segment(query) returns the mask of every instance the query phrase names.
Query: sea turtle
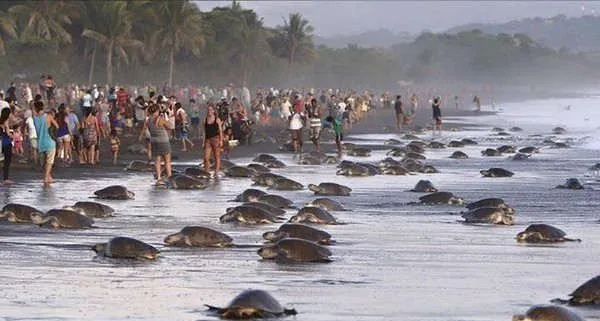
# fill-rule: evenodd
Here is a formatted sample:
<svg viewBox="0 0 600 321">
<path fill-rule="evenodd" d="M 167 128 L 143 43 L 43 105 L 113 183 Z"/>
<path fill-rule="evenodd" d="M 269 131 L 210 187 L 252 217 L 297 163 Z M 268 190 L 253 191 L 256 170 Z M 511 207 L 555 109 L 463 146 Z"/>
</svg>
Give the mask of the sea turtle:
<svg viewBox="0 0 600 321">
<path fill-rule="evenodd" d="M 159 250 L 148 244 L 132 238 L 119 236 L 111 239 L 106 243 L 101 243 L 95 244 L 92 248 L 92 250 L 101 256 L 120 259 L 138 259 L 155 260 L 159 254 Z"/>
<path fill-rule="evenodd" d="M 174 189 L 189 190 L 196 189 L 204 189 L 208 186 L 206 180 L 202 180 L 183 174 L 174 174 L 167 178 L 167 187 Z"/>
<path fill-rule="evenodd" d="M 271 194 L 266 194 L 261 196 L 255 201 L 265 203 L 278 208 L 293 208 L 293 202 L 290 200 L 286 198 L 279 195 Z"/>
<path fill-rule="evenodd" d="M 183 174 L 184 174 L 197 179 L 208 179 L 211 177 L 211 173 L 207 171 L 202 168 L 195 166 L 193 167 L 188 167 L 183 170 Z"/>
<path fill-rule="evenodd" d="M 230 177 L 239 178 L 247 178 L 251 177 L 257 173 L 253 170 L 249 168 L 241 166 L 233 166 L 231 167 L 223 170 L 226 176 Z"/>
<path fill-rule="evenodd" d="M 456 159 L 468 159 L 468 155 L 465 153 L 461 151 L 454 151 L 449 157 L 449 158 Z"/>
<path fill-rule="evenodd" d="M 153 172 L 155 169 L 154 165 L 146 161 L 137 160 L 133 160 L 127 165 L 125 169 L 126 171 L 137 172 Z"/>
<path fill-rule="evenodd" d="M 346 210 L 342 204 L 336 201 L 329 198 L 317 198 L 308 203 L 307 206 L 316 206 L 328 211 L 344 211 Z"/>
<path fill-rule="evenodd" d="M 32 214 L 36 213 L 43 216 L 43 213 L 37 209 L 28 205 L 21 204 L 15 203 L 9 203 L 4 206 L 0 212 L 0 219 L 5 219 L 9 222 L 14 223 L 32 223 L 31 213 Z"/>
<path fill-rule="evenodd" d="M 257 173 L 269 173 L 271 170 L 265 166 L 261 164 L 256 163 L 252 163 L 248 165 L 247 166 L 247 167 L 253 170 Z"/>
<path fill-rule="evenodd" d="M 502 132 L 506 130 L 503 128 L 498 127 L 494 127 L 490 130 L 493 132 Z"/>
<path fill-rule="evenodd" d="M 420 161 L 414 159 L 409 158 L 405 159 L 401 162 L 401 166 L 409 171 L 414 172 L 419 171 L 419 169 L 425 165 L 420 162 Z"/>
<path fill-rule="evenodd" d="M 514 173 L 508 170 L 501 168 L 491 168 L 487 170 L 481 170 L 480 173 L 485 177 L 511 177 L 515 174 Z"/>
<path fill-rule="evenodd" d="M 553 243 L 557 242 L 574 241 L 579 242 L 582 240 L 566 238 L 566 233 L 562 230 L 550 225 L 544 224 L 531 224 L 523 231 L 517 234 L 516 238 L 517 242 L 536 243 Z"/>
<path fill-rule="evenodd" d="M 386 139 L 388 140 L 384 141 L 384 145 L 399 145 L 403 143 L 401 141 L 397 139 L 392 138 L 390 139 Z"/>
<path fill-rule="evenodd" d="M 417 140 L 421 139 L 417 136 L 412 134 L 406 134 L 402 136 L 401 139 L 406 140 Z"/>
<path fill-rule="evenodd" d="M 421 173 L 439 173 L 439 170 L 432 165 L 424 165 L 417 170 L 417 171 Z"/>
<path fill-rule="evenodd" d="M 398 164 L 399 165 L 395 165 L 389 166 L 383 169 L 382 173 L 386 175 L 405 175 L 409 174 L 409 171 L 400 165 Z"/>
<path fill-rule="evenodd" d="M 514 224 L 513 217 L 501 208 L 495 207 L 480 207 L 466 212 L 462 214 L 462 218 L 464 218 L 466 223 L 482 223 L 491 224 L 510 225 Z"/>
<path fill-rule="evenodd" d="M 313 242 L 297 238 L 285 238 L 272 245 L 263 246 L 256 253 L 264 259 L 275 259 L 277 263 L 288 263 L 311 262 L 316 262 L 327 263 L 332 261 L 329 257 L 333 254 L 326 248 Z"/>
<path fill-rule="evenodd" d="M 370 163 L 362 162 L 356 162 L 357 165 L 367 168 L 369 177 L 370 176 L 377 175 L 381 173 L 380 169 L 375 165 Z"/>
<path fill-rule="evenodd" d="M 600 274 L 587 281 L 581 285 L 577 288 L 569 295 L 571 298 L 567 300 L 557 299 L 551 301 L 553 302 L 567 304 L 575 306 L 588 305 L 596 305 L 600 304 Z"/>
<path fill-rule="evenodd" d="M 390 157 L 387 157 L 379 162 L 377 166 L 380 168 L 385 168 L 390 166 L 401 165 L 401 162 L 394 159 Z"/>
<path fill-rule="evenodd" d="M 412 192 L 427 193 L 434 193 L 438 191 L 438 189 L 433 185 L 431 181 L 427 180 L 419 180 L 413 189 L 409 190 Z"/>
<path fill-rule="evenodd" d="M 329 245 L 335 243 L 331 238 L 330 234 L 326 232 L 307 225 L 301 224 L 288 223 L 281 225 L 276 231 L 270 231 L 263 233 L 263 238 L 268 241 L 275 242 L 285 238 L 298 238 L 306 240 L 320 244 Z"/>
<path fill-rule="evenodd" d="M 521 148 L 517 151 L 520 153 L 529 154 L 539 153 L 539 148 L 532 146 L 529 146 Z"/>
<path fill-rule="evenodd" d="M 314 206 L 307 206 L 300 209 L 298 213 L 290 218 L 289 223 L 302 223 L 325 224 L 338 224 L 337 220 L 326 210 L 320 207 Z"/>
<path fill-rule="evenodd" d="M 62 228 L 77 229 L 90 228 L 94 222 L 92 218 L 86 216 L 75 211 L 66 209 L 52 209 L 43 215 L 39 213 L 31 213 L 31 219 L 34 225 L 45 226 L 56 228 Z"/>
<path fill-rule="evenodd" d="M 321 165 L 321 159 L 317 157 L 307 156 L 305 156 L 301 158 L 299 162 L 300 165 Z"/>
<path fill-rule="evenodd" d="M 398 157 L 404 157 L 407 153 L 408 152 L 406 148 L 402 147 L 403 148 L 394 148 L 386 153 L 387 156 Z"/>
<path fill-rule="evenodd" d="M 287 212 L 283 209 L 278 207 L 275 207 L 267 203 L 259 202 L 254 201 L 256 202 L 246 202 L 241 205 L 248 206 L 252 206 L 256 207 L 261 208 L 261 209 L 271 213 L 276 216 L 284 215 Z M 227 211 L 231 208 L 229 208 L 225 211 Z"/>
<path fill-rule="evenodd" d="M 366 148 L 357 147 L 350 150 L 347 153 L 348 156 L 361 157 L 367 157 L 371 155 L 371 150 Z"/>
<path fill-rule="evenodd" d="M 527 154 L 519 152 L 513 155 L 514 156 L 509 156 L 509 159 L 517 161 L 520 161 L 529 159 L 532 156 L 529 154 Z"/>
<path fill-rule="evenodd" d="M 269 161 L 276 160 L 278 159 L 274 156 L 269 154 L 259 154 L 251 161 L 259 163 L 265 163 Z"/>
<path fill-rule="evenodd" d="M 574 178 L 568 178 L 564 184 L 558 185 L 557 184 L 556 188 L 563 189 L 568 189 L 579 190 L 584 189 L 584 187 L 578 179 Z"/>
<path fill-rule="evenodd" d="M 274 160 L 268 161 L 263 164 L 268 168 L 285 168 L 286 166 L 286 164 L 281 161 L 277 159 Z"/>
<path fill-rule="evenodd" d="M 447 145 L 448 147 L 459 148 L 464 147 L 466 144 L 464 142 L 460 141 L 452 140 Z"/>
<path fill-rule="evenodd" d="M 336 175 L 353 176 L 367 176 L 369 175 L 369 171 L 366 167 L 359 165 L 356 163 L 350 163 L 352 164 L 347 164 L 341 167 L 336 173 Z"/>
<path fill-rule="evenodd" d="M 420 153 L 414 152 L 407 152 L 405 156 L 403 157 L 406 159 L 423 160 L 427 159 L 426 158 L 425 156 Z"/>
<path fill-rule="evenodd" d="M 268 194 L 267 193 L 261 190 L 250 188 L 252 189 L 247 189 L 242 192 L 241 194 L 237 195 L 234 201 L 238 202 L 242 202 L 257 201 L 260 196 L 264 195 Z"/>
<path fill-rule="evenodd" d="M 175 246 L 200 247 L 229 247 L 233 245 L 233 239 L 224 233 L 202 226 L 185 226 L 180 232 L 169 235 L 163 240 L 166 245 Z"/>
<path fill-rule="evenodd" d="M 412 142 L 408 144 L 405 147 L 407 151 L 408 152 L 412 152 L 418 154 L 423 154 L 425 151 L 424 147 L 422 145 Z"/>
<path fill-rule="evenodd" d="M 557 142 L 553 142 L 552 147 L 553 148 L 567 148 L 570 146 L 565 142 L 561 142 L 555 141 Z"/>
<path fill-rule="evenodd" d="M 566 308 L 561 306 L 551 305 L 536 305 L 528 309 L 526 313 L 522 315 L 518 314 L 513 316 L 512 321 L 583 321 L 585 320 L 574 312 Z"/>
<path fill-rule="evenodd" d="M 288 190 L 286 191 L 295 190 L 300 190 L 304 189 L 304 186 L 300 183 L 291 179 L 283 177 L 276 179 L 269 186 L 270 189 L 279 190 Z"/>
<path fill-rule="evenodd" d="M 125 186 L 119 185 L 112 185 L 94 192 L 95 196 L 100 199 L 121 200 L 125 200 L 132 199 L 136 196 L 134 192 L 128 190 Z"/>
<path fill-rule="evenodd" d="M 78 212 L 89 217 L 95 218 L 99 218 L 110 217 L 114 215 L 115 210 L 111 207 L 107 205 L 95 202 L 87 201 L 78 201 L 73 206 L 65 207 L 66 209 L 70 209 Z"/>
<path fill-rule="evenodd" d="M 600 163 L 597 163 L 592 166 L 587 169 L 590 171 L 600 171 Z"/>
<path fill-rule="evenodd" d="M 496 149 L 491 148 L 487 148 L 481 152 L 482 154 L 482 156 L 501 156 L 501 152 Z"/>
<path fill-rule="evenodd" d="M 271 318 L 289 315 L 295 315 L 298 313 L 293 309 L 285 309 L 278 301 L 265 291 L 261 290 L 246 290 L 234 298 L 226 307 L 222 308 L 206 305 L 210 311 L 217 313 L 221 319 L 248 319 Z"/>
<path fill-rule="evenodd" d="M 336 164 L 339 162 L 339 158 L 337 156 L 329 155 L 325 155 L 322 160 L 322 164 L 327 165 L 331 165 Z"/>
<path fill-rule="evenodd" d="M 309 184 L 308 187 L 310 191 L 314 192 L 315 195 L 332 196 L 349 196 L 352 189 L 346 186 L 335 183 L 325 182 L 318 185 L 313 184 Z"/>
<path fill-rule="evenodd" d="M 503 145 L 497 148 L 497 150 L 501 153 L 515 153 L 516 151 L 516 147 L 511 145 Z"/>
<path fill-rule="evenodd" d="M 467 138 L 462 138 L 464 139 L 460 139 L 462 140 L 460 141 L 466 145 L 476 145 L 478 144 L 475 140 Z"/>
<path fill-rule="evenodd" d="M 513 128 L 512 126 L 509 130 L 509 131 L 514 132 L 519 132 L 523 131 L 523 129 L 519 127 L 515 126 Z"/>
<path fill-rule="evenodd" d="M 241 205 L 230 209 L 223 215 L 218 219 L 222 223 L 227 223 L 236 222 L 249 225 L 264 224 L 275 223 L 280 221 L 283 218 L 260 208 L 253 206 Z"/>
<path fill-rule="evenodd" d="M 435 149 L 442 149 L 446 148 L 446 145 L 440 142 L 435 141 L 431 141 L 430 143 L 426 145 L 428 148 Z"/>
<path fill-rule="evenodd" d="M 566 129 L 562 127 L 556 127 L 552 129 L 552 133 L 556 135 L 561 135 L 566 133 Z"/>
<path fill-rule="evenodd" d="M 509 214 L 514 214 L 514 210 L 510 205 L 506 204 L 504 200 L 500 198 L 485 198 L 477 201 L 466 204 L 466 208 L 470 210 L 477 209 L 475 208 L 490 207 L 495 207 L 503 209 L 503 210 Z"/>
<path fill-rule="evenodd" d="M 511 134 L 505 131 L 502 131 L 495 134 L 498 136 L 511 136 Z"/>
<path fill-rule="evenodd" d="M 270 173 L 256 173 L 258 174 L 252 176 L 251 179 L 254 183 L 253 185 L 262 186 L 270 186 L 274 184 L 275 180 L 282 178 L 286 178 L 284 176 L 277 174 L 269 172 Z"/>
<path fill-rule="evenodd" d="M 423 204 L 442 204 L 461 205 L 465 202 L 462 198 L 454 196 L 454 194 L 450 192 L 436 192 L 419 197 L 420 202 Z"/>
</svg>

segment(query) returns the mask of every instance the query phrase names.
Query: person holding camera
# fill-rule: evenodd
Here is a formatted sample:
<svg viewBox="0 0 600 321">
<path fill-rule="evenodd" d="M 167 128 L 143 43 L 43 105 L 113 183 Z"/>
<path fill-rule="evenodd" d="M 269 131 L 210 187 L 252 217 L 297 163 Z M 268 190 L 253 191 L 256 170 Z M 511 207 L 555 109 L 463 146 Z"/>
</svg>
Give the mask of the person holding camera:
<svg viewBox="0 0 600 321">
<path fill-rule="evenodd" d="M 150 142 L 152 154 L 155 156 L 155 176 L 158 183 L 162 183 L 162 170 L 161 166 L 163 159 L 165 164 L 165 170 L 167 177 L 171 177 L 171 148 L 168 131 L 172 130 L 165 114 L 161 112 L 158 105 L 152 104 L 147 108 L 148 112 L 148 117 L 145 122 L 142 131 L 143 134 L 146 130 L 150 132 Z"/>
</svg>

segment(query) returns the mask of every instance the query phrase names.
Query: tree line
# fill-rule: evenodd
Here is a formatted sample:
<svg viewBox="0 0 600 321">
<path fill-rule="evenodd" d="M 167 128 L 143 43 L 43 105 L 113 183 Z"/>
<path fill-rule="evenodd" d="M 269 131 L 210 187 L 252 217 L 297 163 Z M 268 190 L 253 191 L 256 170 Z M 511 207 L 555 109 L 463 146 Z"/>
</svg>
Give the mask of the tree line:
<svg viewBox="0 0 600 321">
<path fill-rule="evenodd" d="M 300 13 L 291 13 L 277 26 L 265 26 L 261 17 L 255 11 L 242 7 L 238 1 L 203 13 L 193 2 L 186 0 L 156 1 L 74 1 L 24 0 L 0 2 L 0 69 L 6 81 L 23 79 L 34 80 L 42 73 L 51 74 L 61 82 L 138 84 L 148 82 L 171 86 L 175 84 L 244 85 L 251 87 L 282 86 L 334 87 L 375 89 L 390 88 L 402 81 L 456 80 L 458 76 L 477 83 L 482 78 L 498 79 L 498 74 L 509 79 L 521 68 L 543 68 L 551 70 L 557 65 L 575 70 L 592 70 L 589 59 L 541 47 L 524 34 L 490 36 L 477 31 L 464 32 L 457 35 L 424 33 L 413 42 L 386 48 L 364 48 L 351 44 L 342 49 L 314 45 L 314 29 Z"/>
</svg>

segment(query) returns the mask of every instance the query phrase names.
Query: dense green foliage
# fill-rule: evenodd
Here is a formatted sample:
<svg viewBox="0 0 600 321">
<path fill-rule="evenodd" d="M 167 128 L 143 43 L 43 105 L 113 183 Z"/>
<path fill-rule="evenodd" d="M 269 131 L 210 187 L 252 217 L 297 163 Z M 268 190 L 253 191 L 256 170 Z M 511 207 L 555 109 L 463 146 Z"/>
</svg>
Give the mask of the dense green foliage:
<svg viewBox="0 0 600 321">
<path fill-rule="evenodd" d="M 279 86 L 338 87 L 394 89 L 401 83 L 420 82 L 519 84 L 524 85 L 538 84 L 542 81 L 593 81 L 600 69 L 592 56 L 570 54 L 567 49 L 557 51 L 543 47 L 524 34 L 499 34 L 494 36 L 475 30 L 461 32 L 455 35 L 424 33 L 411 42 L 380 48 L 365 48 L 352 44 L 337 48 L 314 44 L 313 26 L 299 13 L 291 13 L 276 27 L 265 26 L 260 16 L 236 2 L 203 13 L 189 0 L 157 1 L 72 1 L 27 0 L 0 2 L 0 71 L 4 76 L 4 82 L 23 79 L 34 81 L 42 74 L 52 74 L 59 82 L 102 83 L 206 84 L 219 86 L 230 83 L 252 87 Z"/>
</svg>

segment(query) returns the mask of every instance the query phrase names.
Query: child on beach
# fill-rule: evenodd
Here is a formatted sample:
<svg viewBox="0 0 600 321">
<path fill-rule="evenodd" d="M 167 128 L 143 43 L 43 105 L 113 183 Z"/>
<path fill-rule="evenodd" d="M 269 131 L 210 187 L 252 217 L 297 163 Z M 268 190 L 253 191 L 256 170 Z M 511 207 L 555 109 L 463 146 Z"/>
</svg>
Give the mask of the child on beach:
<svg viewBox="0 0 600 321">
<path fill-rule="evenodd" d="M 116 165 L 117 163 L 118 156 L 120 147 L 120 141 L 117 130 L 116 129 L 112 129 L 110 134 L 110 138 L 111 150 L 113 157 L 113 165 Z"/>
<path fill-rule="evenodd" d="M 331 116 L 328 116 L 325 120 L 326 122 L 332 126 L 335 135 L 335 139 L 338 155 L 339 156 L 341 156 L 342 152 L 342 148 L 343 134 L 342 125 L 339 120 Z"/>
<path fill-rule="evenodd" d="M 13 144 L 14 150 L 17 155 L 21 156 L 24 154 L 23 143 L 23 136 L 20 129 L 19 125 L 15 125 L 12 129 L 14 133 L 13 138 Z"/>
</svg>

